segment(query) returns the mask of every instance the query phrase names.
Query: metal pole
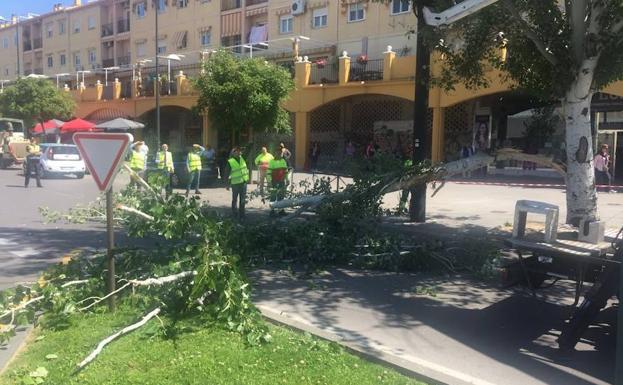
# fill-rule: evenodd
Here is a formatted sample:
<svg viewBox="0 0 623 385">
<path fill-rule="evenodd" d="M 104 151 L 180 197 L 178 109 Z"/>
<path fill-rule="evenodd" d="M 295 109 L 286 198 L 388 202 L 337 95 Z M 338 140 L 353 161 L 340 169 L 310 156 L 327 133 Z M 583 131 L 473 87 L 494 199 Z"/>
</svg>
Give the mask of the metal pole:
<svg viewBox="0 0 623 385">
<path fill-rule="evenodd" d="M 167 59 L 167 64 L 168 76 L 167 81 L 168 79 L 168 95 L 171 95 L 171 60 L 169 59 Z"/>
<path fill-rule="evenodd" d="M 618 131 L 614 131 L 614 141 L 612 155 L 613 158 L 612 163 L 612 173 L 611 177 L 613 181 L 614 180 L 616 176 L 616 164 L 617 156 L 618 136 Z"/>
<path fill-rule="evenodd" d="M 106 191 L 106 209 L 107 231 L 107 250 L 108 278 L 108 285 L 109 294 L 115 290 L 115 271 L 114 248 L 114 238 L 113 215 L 113 189 L 112 186 Z M 116 303 L 115 296 L 111 296 L 108 301 L 109 309 L 111 312 L 115 311 Z"/>
<path fill-rule="evenodd" d="M 427 28 L 423 13 L 423 6 L 422 2 L 418 2 L 416 9 L 417 17 L 416 69 L 415 78 L 415 95 L 413 129 L 413 163 L 417 164 L 429 158 L 430 147 L 428 138 L 427 125 L 429 84 L 430 76 L 430 49 L 424 36 L 423 30 Z M 410 220 L 414 222 L 425 222 L 426 216 L 426 184 L 423 184 L 411 189 L 411 197 L 409 209 Z"/>
<path fill-rule="evenodd" d="M 156 0 L 155 15 L 155 46 L 156 50 L 155 59 L 156 75 L 154 90 L 156 98 L 156 149 L 160 149 L 160 86 L 159 71 L 158 34 L 159 36 L 158 27 L 158 19 L 159 7 L 158 0 Z"/>
<path fill-rule="evenodd" d="M 108 69 L 105 69 L 105 85 L 107 88 L 108 84 Z"/>
<path fill-rule="evenodd" d="M 20 43 L 19 36 L 19 16 L 18 14 L 16 21 L 16 39 L 17 61 L 17 78 L 19 79 L 21 74 L 20 65 L 20 51 L 19 47 Z"/>
<path fill-rule="evenodd" d="M 76 74 L 76 90 L 80 89 L 79 88 L 79 71 L 77 71 Z"/>
<path fill-rule="evenodd" d="M 623 306 L 619 302 L 618 310 L 617 333 L 616 351 L 615 368 L 615 385 L 623 385 Z M 619 293 L 623 293 L 623 267 L 619 264 Z"/>
</svg>

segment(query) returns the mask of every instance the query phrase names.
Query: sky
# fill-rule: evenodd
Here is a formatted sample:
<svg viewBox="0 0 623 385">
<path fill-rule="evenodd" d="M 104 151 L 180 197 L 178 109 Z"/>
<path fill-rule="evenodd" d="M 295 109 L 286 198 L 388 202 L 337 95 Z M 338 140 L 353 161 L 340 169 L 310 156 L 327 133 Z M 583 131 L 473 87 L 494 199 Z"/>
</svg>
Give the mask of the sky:
<svg viewBox="0 0 623 385">
<path fill-rule="evenodd" d="M 54 3 L 63 3 L 63 5 L 68 5 L 73 4 L 73 0 L 0 0 L 0 16 L 10 19 L 12 14 L 26 15 L 28 12 L 40 14 L 46 13 L 51 11 Z"/>
</svg>

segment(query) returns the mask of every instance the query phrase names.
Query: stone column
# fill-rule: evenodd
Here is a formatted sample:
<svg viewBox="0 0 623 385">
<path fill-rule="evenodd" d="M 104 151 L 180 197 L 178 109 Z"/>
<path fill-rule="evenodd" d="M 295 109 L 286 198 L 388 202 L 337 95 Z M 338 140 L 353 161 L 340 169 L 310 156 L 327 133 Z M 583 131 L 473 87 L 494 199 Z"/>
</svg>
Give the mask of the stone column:
<svg viewBox="0 0 623 385">
<path fill-rule="evenodd" d="M 395 59 L 396 55 L 396 53 L 392 51 L 392 46 L 387 46 L 387 50 L 384 54 L 383 76 L 383 80 L 386 81 L 390 81 L 391 79 L 391 71 L 394 59 Z"/>
<path fill-rule="evenodd" d="M 304 60 L 300 58 L 295 64 L 295 83 L 298 89 L 308 86 L 310 78 L 311 72 L 311 63 L 307 60 L 307 56 Z"/>
<path fill-rule="evenodd" d="M 441 107 L 435 107 L 433 109 L 432 133 L 431 144 L 431 159 L 434 163 L 444 161 L 445 133 L 445 108 Z"/>
<path fill-rule="evenodd" d="M 97 80 L 95 88 L 96 90 L 95 100 L 97 101 L 101 101 L 102 100 L 103 92 L 103 87 L 105 87 L 101 84 L 100 80 Z"/>
<path fill-rule="evenodd" d="M 118 78 L 115 78 L 113 84 L 113 91 L 112 96 L 113 100 L 117 100 L 121 98 L 122 85 Z"/>
<path fill-rule="evenodd" d="M 339 83 L 340 85 L 344 85 L 348 83 L 349 76 L 350 70 L 350 62 L 351 60 L 346 51 L 343 51 L 342 55 L 339 59 Z"/>
<path fill-rule="evenodd" d="M 184 75 L 183 71 L 179 71 L 179 73 L 176 77 L 177 95 L 180 96 L 185 94 L 186 92 L 185 88 L 187 87 L 187 80 L 188 82 L 186 75 Z"/>
<path fill-rule="evenodd" d="M 295 150 L 294 148 L 295 156 L 295 167 L 300 170 L 304 168 L 309 147 L 309 112 L 295 112 Z"/>
</svg>

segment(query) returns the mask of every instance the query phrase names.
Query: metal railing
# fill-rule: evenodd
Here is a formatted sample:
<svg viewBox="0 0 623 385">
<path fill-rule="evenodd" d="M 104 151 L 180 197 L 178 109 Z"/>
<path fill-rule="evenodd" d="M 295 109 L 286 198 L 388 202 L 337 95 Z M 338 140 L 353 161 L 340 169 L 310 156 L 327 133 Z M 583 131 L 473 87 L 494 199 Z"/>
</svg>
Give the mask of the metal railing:
<svg viewBox="0 0 623 385">
<path fill-rule="evenodd" d="M 246 0 L 246 6 L 250 6 L 259 4 L 266 3 L 269 1 L 267 0 Z"/>
<path fill-rule="evenodd" d="M 120 66 L 125 66 L 130 65 L 130 61 L 131 57 L 129 55 L 125 56 L 117 57 L 117 65 Z"/>
<path fill-rule="evenodd" d="M 37 38 L 33 39 L 33 49 L 41 49 L 42 47 L 42 38 Z"/>
<path fill-rule="evenodd" d="M 119 19 L 117 22 L 117 33 L 122 33 L 130 31 L 130 19 Z"/>
<path fill-rule="evenodd" d="M 362 81 L 379 80 L 383 80 L 384 59 L 375 59 L 373 60 L 368 60 L 364 62 L 360 62 L 356 60 L 350 63 L 349 81 Z"/>
<path fill-rule="evenodd" d="M 233 9 L 240 8 L 241 6 L 241 0 L 221 0 L 221 11 L 225 11 Z"/>
<path fill-rule="evenodd" d="M 101 37 L 103 37 L 112 36 L 114 33 L 114 24 L 112 23 L 107 23 L 109 24 L 104 24 L 100 27 L 102 28 L 101 33 Z"/>
<path fill-rule="evenodd" d="M 103 59 L 102 61 L 102 65 L 104 68 L 113 67 L 115 65 L 114 60 L 115 59 Z"/>
<path fill-rule="evenodd" d="M 339 69 L 337 64 L 325 64 L 311 63 L 311 71 L 309 84 L 325 84 L 338 83 L 339 79 Z"/>
</svg>

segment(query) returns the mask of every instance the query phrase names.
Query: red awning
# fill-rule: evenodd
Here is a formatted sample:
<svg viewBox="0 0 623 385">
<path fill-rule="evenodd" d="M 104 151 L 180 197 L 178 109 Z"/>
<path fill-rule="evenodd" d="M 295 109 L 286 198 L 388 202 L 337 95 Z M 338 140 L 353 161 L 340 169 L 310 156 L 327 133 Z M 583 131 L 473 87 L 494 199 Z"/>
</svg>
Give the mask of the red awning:
<svg viewBox="0 0 623 385">
<path fill-rule="evenodd" d="M 53 134 L 57 132 L 57 131 L 65 122 L 56 119 L 52 119 L 47 121 L 43 123 L 43 128 L 41 124 L 42 123 L 39 123 L 33 127 L 31 131 L 35 134 L 43 134 L 41 133 L 49 134 Z"/>
<path fill-rule="evenodd" d="M 91 131 L 95 128 L 95 124 L 85 120 L 81 119 L 75 119 L 66 123 L 61 126 L 61 133 L 66 133 L 86 131 Z"/>
</svg>

